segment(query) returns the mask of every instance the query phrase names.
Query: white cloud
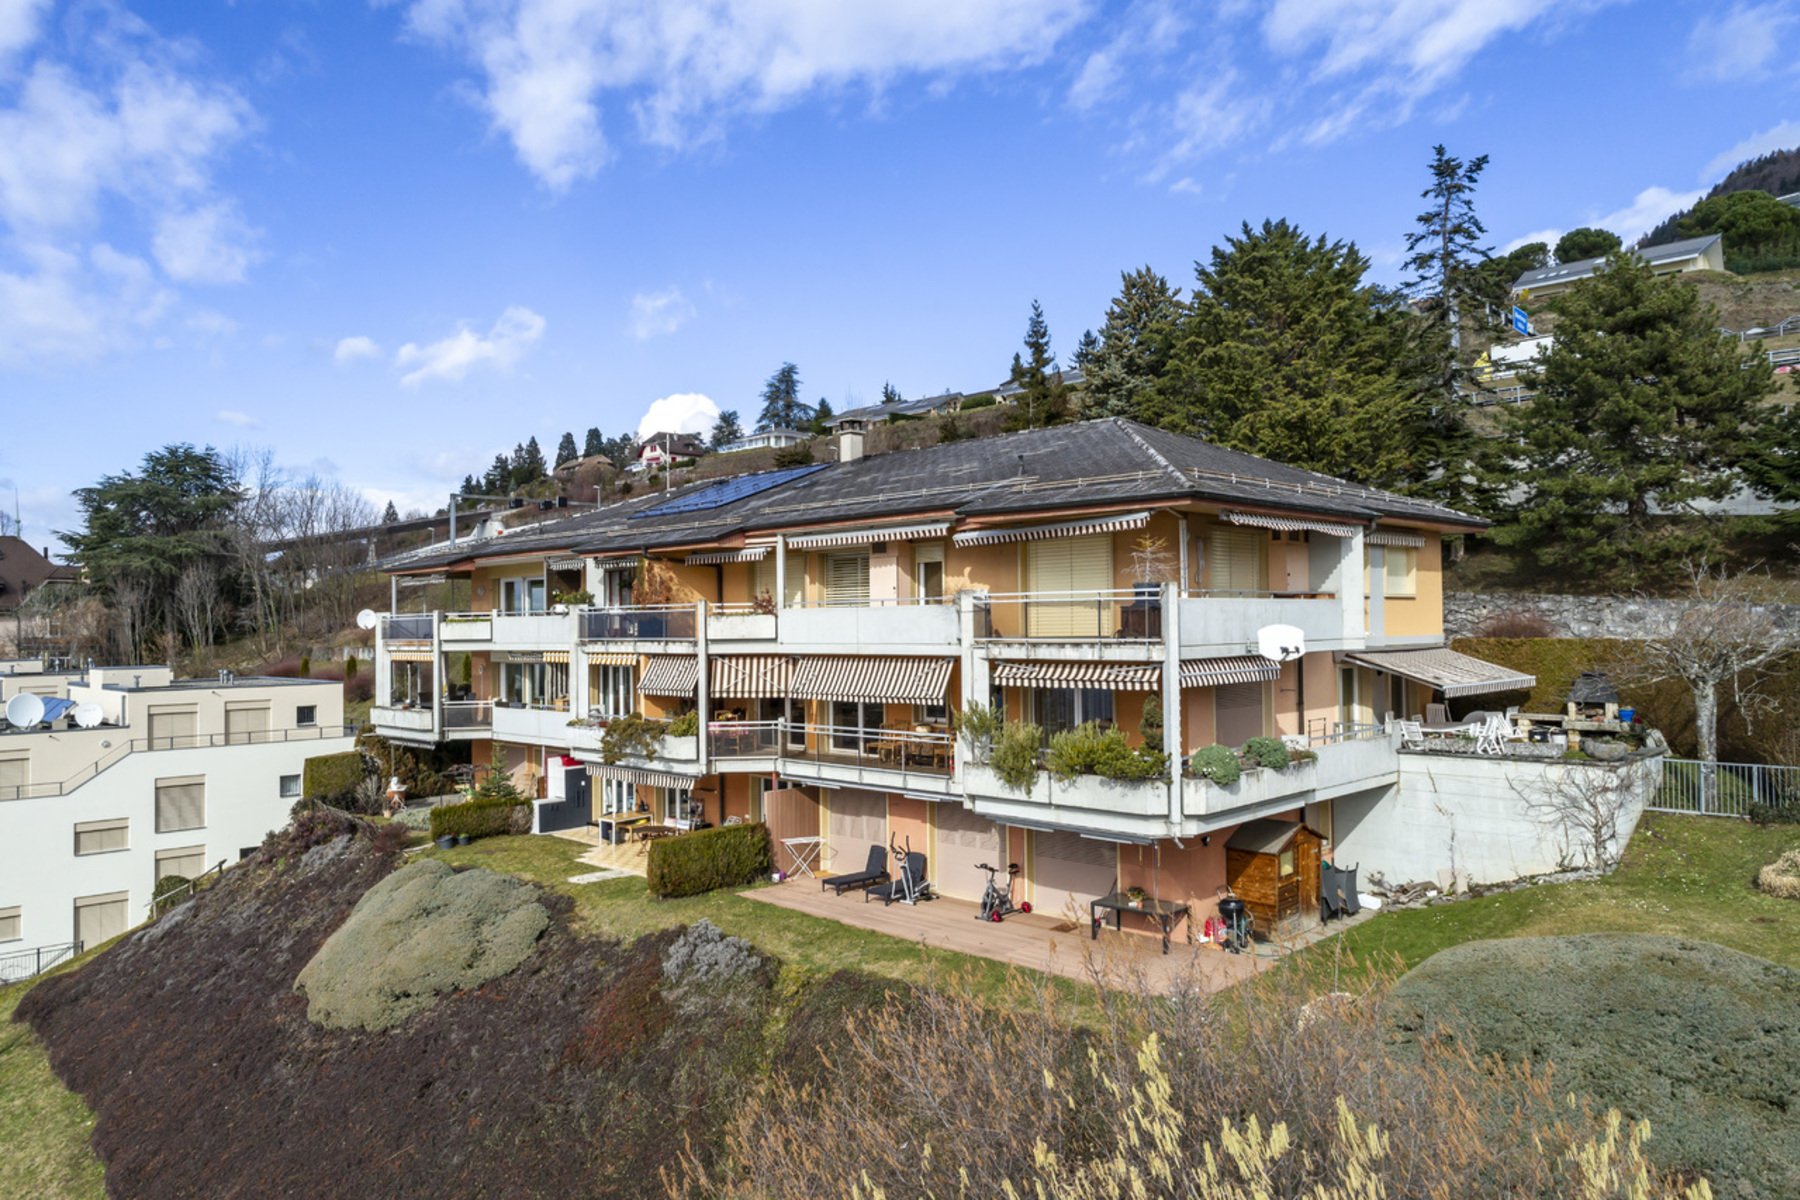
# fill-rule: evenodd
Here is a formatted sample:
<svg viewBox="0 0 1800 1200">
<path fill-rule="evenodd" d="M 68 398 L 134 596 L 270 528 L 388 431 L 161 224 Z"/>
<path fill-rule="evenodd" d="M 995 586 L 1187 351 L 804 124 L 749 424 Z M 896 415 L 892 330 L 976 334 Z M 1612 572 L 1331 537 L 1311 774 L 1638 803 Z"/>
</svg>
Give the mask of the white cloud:
<svg viewBox="0 0 1800 1200">
<path fill-rule="evenodd" d="M 1774 151 L 1800 146 L 1800 120 L 1786 120 L 1744 139 L 1711 160 L 1701 172 L 1700 181 L 1710 185 L 1739 164 Z"/>
<path fill-rule="evenodd" d="M 695 315 L 695 308 L 678 287 L 672 286 L 661 291 L 635 294 L 631 301 L 630 335 L 636 340 L 643 341 L 659 336 L 672 334 Z"/>
<path fill-rule="evenodd" d="M 718 134 L 733 117 L 777 111 L 818 90 L 862 87 L 876 92 L 903 76 L 923 76 L 936 81 L 966 73 L 1004 70 L 1037 63 L 1084 15 L 1089 0 L 908 0 L 898 3 L 864 4 L 810 0 L 415 0 L 406 12 L 411 33 L 467 56 L 482 76 L 479 98 L 493 129 L 510 140 L 520 161 L 546 186 L 559 190 L 596 173 L 610 155 L 602 117 L 602 100 L 630 119 L 641 140 L 678 149 Z"/>
<path fill-rule="evenodd" d="M 697 393 L 677 393 L 659 399 L 651 403 L 637 425 L 637 437 L 642 438 L 658 432 L 683 433 L 708 433 L 720 414 L 720 407 L 706 395 Z"/>
<path fill-rule="evenodd" d="M 1540 242 L 1553 248 L 1567 230 L 1560 228 L 1544 228 L 1529 232 L 1514 238 L 1504 244 L 1500 252 L 1505 254 L 1531 243 Z"/>
<path fill-rule="evenodd" d="M 1752 4 L 1739 3 L 1726 10 L 1703 14 L 1690 33 L 1685 58 L 1688 78 L 1702 81 L 1738 83 L 1765 77 L 1771 64 L 1781 57 L 1781 41 L 1796 19 L 1785 3 Z"/>
<path fill-rule="evenodd" d="M 1317 51 L 1316 73 L 1323 78 L 1341 78 L 1372 70 L 1377 76 L 1412 92 L 1426 91 L 1459 72 L 1479 52 L 1499 36 L 1527 28 L 1548 13 L 1560 12 L 1565 7 L 1548 0 L 1510 0 L 1506 4 L 1485 0 L 1343 0 L 1337 3 L 1321 3 L 1316 0 L 1276 0 L 1265 16 L 1262 28 L 1270 49 L 1289 58 Z"/>
<path fill-rule="evenodd" d="M 221 423 L 248 429 L 258 427 L 259 423 L 256 419 L 243 412 L 235 410 L 221 410 L 215 413 L 215 420 Z"/>
<path fill-rule="evenodd" d="M 0 67 L 13 54 L 35 42 L 39 32 L 39 19 L 49 7 L 49 0 L 0 0 Z"/>
<path fill-rule="evenodd" d="M 451 337 L 423 346 L 413 343 L 404 344 L 396 354 L 395 365 L 401 368 L 413 368 L 401 377 L 401 385 L 411 387 L 433 378 L 459 382 L 475 365 L 487 364 L 501 370 L 509 369 L 526 350 L 540 339 L 546 324 L 543 317 L 527 308 L 512 305 L 504 311 L 486 336 L 479 335 L 464 325 Z"/>
<path fill-rule="evenodd" d="M 257 254 L 253 246 L 258 234 L 247 225 L 231 201 L 215 201 L 185 212 L 164 214 L 152 242 L 157 261 L 172 279 L 183 282 L 217 284 L 242 282 Z"/>
<path fill-rule="evenodd" d="M 1705 188 L 1679 192 L 1660 186 L 1651 186 L 1640 191 L 1631 203 L 1585 223 L 1616 233 L 1629 246 L 1669 216 L 1692 206 L 1705 195 Z"/>
<path fill-rule="evenodd" d="M 1178 165 L 1191 162 L 1234 142 L 1264 124 L 1270 113 L 1269 101 L 1244 86 L 1236 70 L 1226 69 L 1204 84 L 1194 85 L 1179 92 L 1163 115 L 1167 138 L 1146 178 L 1158 182 Z"/>
<path fill-rule="evenodd" d="M 17 365 L 61 359 L 84 359 L 132 345 L 169 310 L 174 296 L 157 282 L 149 263 L 101 243 L 83 252 L 47 243 L 28 243 L 18 248 L 19 267 L 15 270 L 0 269 L 0 364 Z"/>
<path fill-rule="evenodd" d="M 236 333 L 239 328 L 239 322 L 225 315 L 211 310 L 201 310 L 189 317 L 184 323 L 189 330 L 208 336 L 223 337 Z"/>
<path fill-rule="evenodd" d="M 360 335 L 343 337 L 337 343 L 333 352 L 333 361 L 340 365 L 348 364 L 360 359 L 379 357 L 381 353 L 380 347 L 374 339 Z"/>
</svg>

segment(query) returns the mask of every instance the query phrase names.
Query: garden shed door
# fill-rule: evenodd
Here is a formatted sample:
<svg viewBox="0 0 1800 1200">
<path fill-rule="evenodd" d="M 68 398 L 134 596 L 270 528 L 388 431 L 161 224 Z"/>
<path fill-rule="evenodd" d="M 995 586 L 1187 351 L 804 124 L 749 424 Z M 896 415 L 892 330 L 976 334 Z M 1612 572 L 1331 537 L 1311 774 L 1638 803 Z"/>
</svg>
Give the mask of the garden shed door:
<svg viewBox="0 0 1800 1200">
<path fill-rule="evenodd" d="M 1031 863 L 1034 904 L 1038 911 L 1054 917 L 1068 917 L 1071 903 L 1078 923 L 1088 918 L 1090 900 L 1114 892 L 1118 874 L 1117 847 L 1114 843 L 1084 837 L 1072 832 L 1033 831 Z"/>
<path fill-rule="evenodd" d="M 985 889 L 987 874 L 975 866 L 983 862 L 1004 868 L 999 829 L 990 819 L 973 813 L 954 802 L 935 804 L 932 809 L 935 819 L 935 861 L 930 864 L 930 875 L 940 892 L 947 896 L 979 901 Z"/>
<path fill-rule="evenodd" d="M 821 873 L 830 874 L 863 871 L 870 846 L 887 847 L 887 802 L 884 794 L 852 789 L 837 789 L 828 792 L 824 801 L 829 811 L 825 846 L 820 857 Z"/>
</svg>

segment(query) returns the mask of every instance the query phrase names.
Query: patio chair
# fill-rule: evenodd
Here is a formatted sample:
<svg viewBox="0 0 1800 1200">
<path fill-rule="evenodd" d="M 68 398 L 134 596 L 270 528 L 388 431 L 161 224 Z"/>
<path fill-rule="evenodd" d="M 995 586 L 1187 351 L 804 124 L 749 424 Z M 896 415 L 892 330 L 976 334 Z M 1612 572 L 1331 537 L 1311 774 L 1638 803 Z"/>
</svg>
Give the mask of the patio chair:
<svg viewBox="0 0 1800 1200">
<path fill-rule="evenodd" d="M 1425 741 L 1425 736 L 1422 724 L 1418 719 L 1396 721 L 1400 737 L 1400 743 L 1403 748 L 1420 749 L 1424 747 Z"/>
<path fill-rule="evenodd" d="M 840 897 L 844 891 L 856 888 L 864 888 L 887 882 L 890 878 L 887 869 L 887 850 L 878 844 L 869 847 L 865 868 L 860 871 L 829 876 L 821 879 L 821 890 L 831 888 Z"/>
<path fill-rule="evenodd" d="M 884 883 L 876 884 L 865 889 L 864 894 L 865 904 L 871 897 L 882 899 L 884 907 L 898 901 L 913 904 L 926 897 L 929 886 L 926 877 L 927 860 L 925 854 L 909 851 L 904 858 L 899 876 Z"/>
</svg>

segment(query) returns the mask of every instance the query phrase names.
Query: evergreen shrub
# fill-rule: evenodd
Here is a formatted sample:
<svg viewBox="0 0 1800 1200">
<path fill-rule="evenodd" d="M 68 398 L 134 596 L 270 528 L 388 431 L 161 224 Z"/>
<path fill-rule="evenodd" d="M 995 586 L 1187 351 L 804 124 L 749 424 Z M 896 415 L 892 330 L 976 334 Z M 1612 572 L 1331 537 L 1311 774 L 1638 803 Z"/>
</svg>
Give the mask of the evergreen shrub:
<svg viewBox="0 0 1800 1200">
<path fill-rule="evenodd" d="M 652 893 L 664 899 L 695 895 L 723 888 L 744 886 L 768 875 L 773 866 L 768 826 L 759 822 L 699 830 L 653 842 L 648 849 L 647 885 Z"/>
<path fill-rule="evenodd" d="M 351 750 L 334 754 L 309 757 L 303 763 L 302 795 L 309 798 L 334 798 L 353 792 L 367 773 L 361 751 Z"/>
<path fill-rule="evenodd" d="M 1192 775 L 1209 780 L 1222 786 L 1233 784 L 1241 777 L 1241 766 L 1237 753 L 1228 747 L 1215 744 L 1195 751 L 1190 757 L 1190 771 Z"/>
<path fill-rule="evenodd" d="M 1292 760 L 1288 748 L 1279 738 L 1263 736 L 1248 739 L 1241 748 L 1242 755 L 1252 760 L 1261 767 L 1278 770 L 1287 767 Z"/>
</svg>

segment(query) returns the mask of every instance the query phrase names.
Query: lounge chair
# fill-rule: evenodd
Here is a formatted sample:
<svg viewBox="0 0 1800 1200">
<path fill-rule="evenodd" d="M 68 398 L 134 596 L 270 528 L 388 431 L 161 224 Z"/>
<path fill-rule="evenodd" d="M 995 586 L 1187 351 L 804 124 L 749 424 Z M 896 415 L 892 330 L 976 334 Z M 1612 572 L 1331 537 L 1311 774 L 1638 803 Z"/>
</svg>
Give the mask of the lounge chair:
<svg viewBox="0 0 1800 1200">
<path fill-rule="evenodd" d="M 903 860 L 899 877 L 866 888 L 864 892 L 865 904 L 871 897 L 881 899 L 885 906 L 899 900 L 911 904 L 926 896 L 929 885 L 926 879 L 926 856 L 920 853 L 908 851 Z"/>
<path fill-rule="evenodd" d="M 890 881 L 887 869 L 887 850 L 877 844 L 869 848 L 865 869 L 860 871 L 829 876 L 821 879 L 821 891 L 829 887 L 838 895 L 842 895 L 844 891 L 856 888 L 865 888 Z"/>
</svg>

